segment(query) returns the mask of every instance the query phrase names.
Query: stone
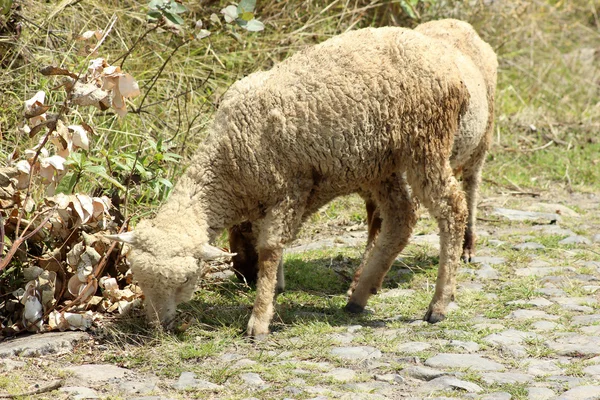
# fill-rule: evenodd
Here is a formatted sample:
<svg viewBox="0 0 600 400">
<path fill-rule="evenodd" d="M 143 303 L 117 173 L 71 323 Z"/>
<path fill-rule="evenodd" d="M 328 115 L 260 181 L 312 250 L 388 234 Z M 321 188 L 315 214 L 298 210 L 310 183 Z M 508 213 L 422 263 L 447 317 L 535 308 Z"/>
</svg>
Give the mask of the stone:
<svg viewBox="0 0 600 400">
<path fill-rule="evenodd" d="M 564 373 L 564 370 L 559 367 L 558 366 L 555 361 L 551 360 L 530 359 L 524 360 L 524 364 L 528 363 L 527 369 L 527 373 L 533 375 L 537 377 L 541 376 L 545 376 Z"/>
<path fill-rule="evenodd" d="M 243 358 L 243 356 L 239 354 L 231 353 L 225 353 L 221 355 L 220 354 L 219 359 L 222 361 L 226 362 L 230 362 L 238 360 Z"/>
<path fill-rule="evenodd" d="M 536 288 L 536 292 L 547 296 L 566 296 L 566 292 L 565 292 L 561 289 L 559 289 L 555 287 L 546 287 L 537 289 Z"/>
<path fill-rule="evenodd" d="M 600 365 L 598 364 L 594 365 L 592 365 L 587 367 L 583 369 L 583 372 L 588 375 L 595 376 L 600 376 Z"/>
<path fill-rule="evenodd" d="M 527 374 L 512 372 L 487 372 L 482 374 L 482 381 L 489 385 L 496 384 L 508 384 L 523 383 L 527 383 L 533 380 L 534 376 Z"/>
<path fill-rule="evenodd" d="M 331 350 L 332 355 L 343 359 L 350 360 L 364 360 L 376 358 L 381 358 L 382 354 L 381 351 L 373 347 L 367 346 L 358 346 L 356 347 L 338 347 Z"/>
<path fill-rule="evenodd" d="M 575 272 L 576 270 L 575 268 L 571 267 L 557 266 L 559 267 L 532 267 L 518 268 L 514 271 L 516 276 L 536 276 L 541 277 L 553 274 L 557 274 L 567 272 Z"/>
<path fill-rule="evenodd" d="M 539 243 L 533 242 L 524 242 L 514 245 L 512 248 L 515 250 L 521 251 L 528 250 L 535 250 L 543 249 L 547 248 L 543 245 Z"/>
<path fill-rule="evenodd" d="M 575 356 L 585 356 L 600 355 L 600 337 L 581 335 L 573 333 L 559 338 L 553 341 L 547 341 L 546 344 L 550 349 L 560 355 Z"/>
<path fill-rule="evenodd" d="M 422 366 L 410 366 L 403 369 L 402 373 L 410 377 L 421 380 L 425 381 L 429 381 L 436 378 L 450 374 L 448 372 L 442 371 L 435 369 Z"/>
<path fill-rule="evenodd" d="M 591 325 L 600 322 L 600 314 L 590 314 L 592 315 L 587 315 L 577 316 L 573 317 L 571 321 L 571 325 L 575 326 L 586 325 Z"/>
<path fill-rule="evenodd" d="M 174 389 L 182 391 L 193 390 L 217 390 L 222 388 L 222 386 L 203 380 L 195 378 L 195 374 L 192 372 L 183 372 L 180 376 L 177 382 L 171 385 Z"/>
<path fill-rule="evenodd" d="M 555 297 L 550 300 L 555 302 L 565 309 L 571 311 L 588 312 L 590 313 L 594 311 L 594 309 L 586 304 L 597 304 L 598 302 L 595 298 L 591 297 Z"/>
<path fill-rule="evenodd" d="M 595 233 L 592 237 L 592 242 L 596 243 L 600 243 L 600 233 L 596 234 Z"/>
<path fill-rule="evenodd" d="M 578 244 L 589 245 L 593 242 L 591 240 L 585 237 L 578 235 L 574 235 L 566 238 L 558 242 L 559 245 L 576 245 Z"/>
<path fill-rule="evenodd" d="M 323 376 L 328 377 L 335 381 L 340 382 L 347 382 L 353 380 L 355 377 L 356 373 L 354 370 L 345 368 L 334 368 Z"/>
<path fill-rule="evenodd" d="M 485 256 L 476 256 L 471 258 L 471 263 L 479 264 L 496 265 L 504 264 L 506 261 L 506 259 L 501 257 Z"/>
<path fill-rule="evenodd" d="M 451 353 L 441 353 L 428 359 L 425 363 L 425 365 L 430 367 L 465 368 L 470 368 L 477 371 L 499 371 L 504 369 L 503 365 L 494 361 L 485 358 L 478 355 Z"/>
<path fill-rule="evenodd" d="M 600 325 L 592 325 L 590 326 L 584 326 L 580 328 L 580 331 L 585 334 L 588 335 L 595 335 L 600 336 Z"/>
<path fill-rule="evenodd" d="M 358 332 L 358 331 L 363 329 L 363 326 L 361 325 L 351 325 L 353 326 L 348 326 L 347 331 L 347 332 L 352 334 Z"/>
<path fill-rule="evenodd" d="M 551 203 L 544 203 L 538 202 L 527 207 L 527 210 L 532 211 L 539 211 L 558 214 L 568 217 L 579 217 L 578 213 L 572 209 L 566 206 L 561 204 Z"/>
<path fill-rule="evenodd" d="M 481 387 L 474 383 L 458 379 L 459 378 L 448 376 L 444 376 L 433 379 L 427 385 L 423 385 L 421 389 L 422 391 L 431 392 L 431 391 L 454 390 L 459 389 L 471 393 L 478 393 L 483 390 Z"/>
<path fill-rule="evenodd" d="M 505 326 L 501 324 L 497 323 L 489 323 L 483 322 L 485 323 L 480 323 L 473 325 L 473 328 L 477 331 L 485 331 L 483 330 L 494 331 L 501 330 L 505 329 Z"/>
<path fill-rule="evenodd" d="M 535 387 L 531 386 L 526 388 L 528 395 L 528 400 L 549 400 L 555 398 L 556 395 L 554 391 L 548 388 L 542 387 Z"/>
<path fill-rule="evenodd" d="M 88 334 L 84 332 L 51 332 L 49 333 L 28 335 L 19 337 L 15 339 L 5 341 L 0 344 L 0 359 L 14 356 L 27 357 L 37 357 L 52 354 L 62 354 L 70 352 L 76 342 L 90 338 Z"/>
<path fill-rule="evenodd" d="M 482 339 L 486 343 L 494 345 L 503 345 L 518 344 L 522 343 L 525 339 L 533 339 L 537 338 L 537 334 L 530 332 L 520 331 L 512 329 L 509 329 L 502 332 L 490 334 Z"/>
<path fill-rule="evenodd" d="M 245 384 L 255 387 L 263 389 L 267 387 L 269 387 L 268 386 L 264 380 L 256 373 L 242 373 L 244 374 L 240 374 L 240 377 Z"/>
<path fill-rule="evenodd" d="M 424 342 L 405 342 L 407 343 L 402 343 L 397 346 L 397 351 L 403 353 L 409 353 L 409 354 L 423 351 L 428 349 L 431 348 L 431 344 Z"/>
<path fill-rule="evenodd" d="M 93 389 L 85 387 L 67 386 L 68 387 L 63 387 L 59 389 L 60 392 L 67 393 L 69 399 L 77 400 L 92 399 L 99 399 L 100 397 L 97 391 Z"/>
<path fill-rule="evenodd" d="M 548 321 L 536 321 L 536 322 L 532 324 L 532 329 L 533 328 L 538 331 L 545 332 L 558 330 L 557 329 L 562 326 L 554 322 Z"/>
<path fill-rule="evenodd" d="M 4 371 L 8 372 L 25 367 L 26 363 L 21 361 L 17 361 L 9 359 L 4 359 L 6 360 L 0 360 L 0 371 Z"/>
<path fill-rule="evenodd" d="M 343 345 L 349 344 L 354 340 L 355 336 L 354 334 L 346 332 L 342 332 L 344 333 L 334 333 L 329 335 L 329 337 L 334 343 L 339 344 L 345 344 Z"/>
<path fill-rule="evenodd" d="M 476 343 L 472 341 L 450 340 L 449 345 L 449 346 L 459 348 L 464 350 L 468 352 L 468 353 L 472 353 L 476 352 L 480 350 L 480 346 Z"/>
<path fill-rule="evenodd" d="M 482 264 L 481 268 L 480 269 L 475 271 L 475 274 L 478 278 L 483 279 L 487 279 L 494 280 L 499 279 L 499 275 L 498 271 L 487 264 Z"/>
<path fill-rule="evenodd" d="M 481 400 L 509 400 L 513 397 L 510 393 L 504 392 L 494 392 L 496 393 L 491 393 L 484 396 L 479 399 Z"/>
<path fill-rule="evenodd" d="M 518 309 L 520 310 L 514 310 L 505 318 L 522 320 L 535 319 L 557 320 L 561 317 L 555 315 L 551 315 L 543 311 L 539 310 Z"/>
<path fill-rule="evenodd" d="M 511 221 L 538 221 L 555 222 L 560 220 L 560 215 L 553 213 L 544 213 L 529 211 L 525 211 L 515 210 L 503 208 L 495 208 L 492 214 L 500 216 L 505 218 Z"/>
<path fill-rule="evenodd" d="M 133 380 L 131 381 L 127 380 L 119 383 L 118 387 L 120 393 L 131 395 L 139 394 L 142 395 L 148 394 L 152 392 L 157 389 L 158 378 L 152 378 L 144 380 Z"/>
<path fill-rule="evenodd" d="M 542 234 L 549 235 L 569 236 L 576 235 L 572 230 L 562 228 L 557 225 L 553 224 L 551 225 L 536 225 L 530 228 L 533 230 L 541 232 Z"/>
<path fill-rule="evenodd" d="M 133 373 L 129 370 L 109 364 L 85 364 L 83 365 L 74 366 L 63 368 L 63 370 L 72 372 L 76 378 L 89 384 L 94 384 L 122 379 Z"/>
<path fill-rule="evenodd" d="M 245 367 L 256 365 L 257 363 L 256 361 L 245 358 L 243 358 L 241 359 L 236 361 L 232 366 L 233 368 L 240 369 L 247 368 Z"/>
<path fill-rule="evenodd" d="M 584 386 L 579 386 L 571 389 L 561 394 L 556 400 L 587 400 L 596 399 L 600 398 L 600 386 L 590 385 L 586 385 Z"/>
<path fill-rule="evenodd" d="M 396 384 L 405 382 L 403 377 L 398 374 L 383 374 L 379 375 L 375 375 L 374 378 L 379 381 Z"/>
</svg>

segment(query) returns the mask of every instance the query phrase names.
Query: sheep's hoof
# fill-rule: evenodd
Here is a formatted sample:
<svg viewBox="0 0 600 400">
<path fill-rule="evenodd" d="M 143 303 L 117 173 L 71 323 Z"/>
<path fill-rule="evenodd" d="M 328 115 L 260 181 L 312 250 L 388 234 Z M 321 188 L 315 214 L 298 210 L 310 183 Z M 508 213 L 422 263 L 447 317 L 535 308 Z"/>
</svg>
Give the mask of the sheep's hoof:
<svg viewBox="0 0 600 400">
<path fill-rule="evenodd" d="M 362 313 L 364 311 L 364 307 L 356 303 L 350 302 L 348 302 L 344 308 L 344 310 L 351 313 L 356 314 Z"/>
<path fill-rule="evenodd" d="M 437 323 L 444 320 L 446 318 L 444 314 L 431 311 L 433 309 L 429 309 L 426 314 L 424 318 L 424 320 L 432 324 Z"/>
</svg>

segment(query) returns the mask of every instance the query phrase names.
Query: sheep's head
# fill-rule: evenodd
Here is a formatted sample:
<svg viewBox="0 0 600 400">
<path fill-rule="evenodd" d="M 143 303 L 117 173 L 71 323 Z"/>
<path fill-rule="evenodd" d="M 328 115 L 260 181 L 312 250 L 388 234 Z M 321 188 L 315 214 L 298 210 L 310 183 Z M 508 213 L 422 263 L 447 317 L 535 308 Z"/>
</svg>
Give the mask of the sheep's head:
<svg viewBox="0 0 600 400">
<path fill-rule="evenodd" d="M 139 224 L 136 231 L 118 235 L 107 235 L 108 238 L 130 244 L 133 247 L 129 257 L 132 264 L 131 268 L 134 276 L 143 292 L 145 297 L 145 307 L 149 321 L 154 324 L 160 323 L 167 328 L 171 327 L 175 318 L 177 304 L 190 300 L 194 292 L 200 272 L 199 260 L 210 260 L 223 257 L 230 257 L 235 254 L 225 252 L 206 243 L 197 246 L 193 246 L 189 237 L 180 233 L 166 232 L 149 224 L 144 221 Z"/>
</svg>

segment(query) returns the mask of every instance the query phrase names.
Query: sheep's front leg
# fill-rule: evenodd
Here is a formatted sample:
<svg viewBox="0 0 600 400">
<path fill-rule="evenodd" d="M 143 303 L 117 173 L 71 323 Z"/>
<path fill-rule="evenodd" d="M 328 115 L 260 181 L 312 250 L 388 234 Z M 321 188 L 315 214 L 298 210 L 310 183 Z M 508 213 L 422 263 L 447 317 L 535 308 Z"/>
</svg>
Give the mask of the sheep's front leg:
<svg viewBox="0 0 600 400">
<path fill-rule="evenodd" d="M 278 268 L 282 254 L 282 248 L 277 249 L 259 249 L 259 269 L 256 296 L 252 314 L 248 324 L 247 335 L 254 337 L 265 335 L 269 333 L 269 325 L 274 313 L 274 301 L 277 278 Z"/>
</svg>

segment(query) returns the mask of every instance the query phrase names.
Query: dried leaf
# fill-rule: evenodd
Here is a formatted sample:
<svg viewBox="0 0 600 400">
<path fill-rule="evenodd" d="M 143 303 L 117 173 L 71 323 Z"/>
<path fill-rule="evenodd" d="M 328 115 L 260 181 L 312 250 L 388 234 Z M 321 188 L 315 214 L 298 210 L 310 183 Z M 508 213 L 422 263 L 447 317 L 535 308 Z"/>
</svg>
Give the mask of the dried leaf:
<svg viewBox="0 0 600 400">
<path fill-rule="evenodd" d="M 31 171 L 31 167 L 30 163 L 26 160 L 22 160 L 18 162 L 17 162 L 15 166 L 20 172 L 28 175 Z"/>
<path fill-rule="evenodd" d="M 77 79 L 78 77 L 77 75 L 73 73 L 66 69 L 53 66 L 47 66 L 40 69 L 40 73 L 43 75 L 48 76 L 61 75 L 68 76 L 74 79 Z"/>
<path fill-rule="evenodd" d="M 72 90 L 72 102 L 77 105 L 86 106 L 94 106 L 102 110 L 106 110 L 110 105 L 110 94 L 92 83 L 85 83 L 76 82 Z"/>
<path fill-rule="evenodd" d="M 72 142 L 75 147 L 81 148 L 85 150 L 89 150 L 89 140 L 87 134 L 87 130 L 83 126 L 79 125 L 70 125 L 68 128 L 72 135 Z"/>
<path fill-rule="evenodd" d="M 93 201 L 91 197 L 86 195 L 80 194 L 76 194 L 75 197 L 74 201 L 78 200 L 84 213 L 84 217 L 82 218 L 81 218 L 83 223 L 87 222 L 93 215 L 94 210 Z"/>
<path fill-rule="evenodd" d="M 231 5 L 222 9 L 221 12 L 224 16 L 226 22 L 228 23 L 232 22 L 236 20 L 238 16 L 238 11 L 236 6 L 235 5 Z"/>
<path fill-rule="evenodd" d="M 139 87 L 137 83 L 133 77 L 130 74 L 126 73 L 123 76 L 119 77 L 118 84 L 119 90 L 122 96 L 126 98 L 132 98 L 138 96 L 140 93 Z"/>
<path fill-rule="evenodd" d="M 78 40 L 88 40 L 92 38 L 93 37 L 97 40 L 101 40 L 103 33 L 103 31 L 98 29 L 99 30 L 90 30 L 82 33 L 77 39 Z"/>
</svg>

